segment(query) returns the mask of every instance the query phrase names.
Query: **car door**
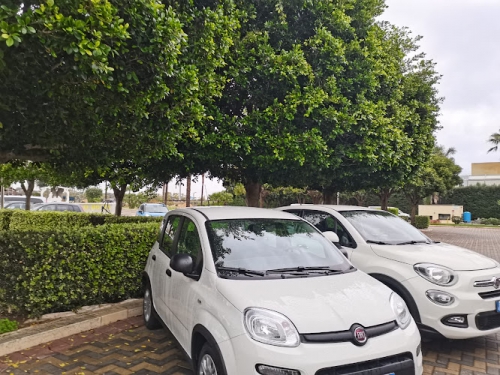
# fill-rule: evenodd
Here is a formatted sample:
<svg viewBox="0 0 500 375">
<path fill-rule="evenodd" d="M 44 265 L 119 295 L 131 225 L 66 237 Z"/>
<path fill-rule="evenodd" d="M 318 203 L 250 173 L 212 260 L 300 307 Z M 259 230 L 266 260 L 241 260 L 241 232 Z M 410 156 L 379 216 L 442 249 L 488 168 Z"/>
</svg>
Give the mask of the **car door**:
<svg viewBox="0 0 500 375">
<path fill-rule="evenodd" d="M 151 257 L 153 261 L 152 284 L 152 291 L 155 307 L 160 317 L 166 325 L 170 328 L 172 324 L 170 305 L 167 302 L 170 286 L 171 288 L 171 277 L 170 262 L 182 217 L 175 215 L 171 215 L 167 220 L 163 228 L 163 232 L 158 242 L 158 246 L 153 249 Z"/>
<path fill-rule="evenodd" d="M 185 216 L 180 230 L 175 252 L 177 254 L 188 254 L 193 258 L 194 264 L 194 269 L 193 273 L 187 276 L 181 273 L 172 270 L 171 285 L 168 302 L 173 314 L 173 329 L 177 332 L 173 332 L 185 350 L 189 353 L 190 334 L 193 324 L 194 316 L 193 312 L 199 302 L 202 301 L 202 287 L 199 282 L 203 266 L 203 254 L 201 244 L 200 232 L 194 220 Z"/>
</svg>

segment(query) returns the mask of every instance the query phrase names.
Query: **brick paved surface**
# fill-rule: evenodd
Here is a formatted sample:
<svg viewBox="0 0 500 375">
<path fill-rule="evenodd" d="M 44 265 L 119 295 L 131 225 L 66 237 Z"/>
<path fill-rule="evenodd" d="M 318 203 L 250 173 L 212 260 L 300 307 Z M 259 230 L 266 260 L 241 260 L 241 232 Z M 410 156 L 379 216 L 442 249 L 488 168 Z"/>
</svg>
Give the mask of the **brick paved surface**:
<svg viewBox="0 0 500 375">
<path fill-rule="evenodd" d="M 445 242 L 470 249 L 497 260 L 500 261 L 500 229 L 490 228 L 477 228 L 465 227 L 443 226 L 434 226 L 424 231 L 424 232 L 435 241 Z"/>
<path fill-rule="evenodd" d="M 186 358 L 173 337 L 166 330 L 148 331 L 142 324 L 142 318 L 133 318 L 82 334 L 63 339 L 8 356 L 0 359 L 0 374 L 102 374 L 109 375 L 120 374 L 156 374 L 193 375 Z M 424 362 L 424 375 L 500 375 L 500 334 L 471 340 L 449 341 L 435 341 L 423 344 Z M 477 251 L 500 261 L 500 229 L 485 229 L 446 227 L 433 227 L 425 233 L 434 240 L 451 243 Z"/>
</svg>

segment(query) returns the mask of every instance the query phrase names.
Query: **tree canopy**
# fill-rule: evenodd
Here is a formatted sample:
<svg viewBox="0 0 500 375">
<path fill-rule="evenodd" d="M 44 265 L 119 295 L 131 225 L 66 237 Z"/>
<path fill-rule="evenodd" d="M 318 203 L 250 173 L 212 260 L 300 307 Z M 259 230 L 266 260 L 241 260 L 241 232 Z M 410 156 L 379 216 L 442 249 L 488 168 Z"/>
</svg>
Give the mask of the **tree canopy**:
<svg viewBox="0 0 500 375">
<path fill-rule="evenodd" d="M 117 215 L 127 186 L 159 185 L 176 175 L 185 176 L 209 171 L 211 175 L 245 185 L 248 205 L 258 206 L 263 184 L 320 189 L 329 202 L 337 191 L 380 188 L 383 195 L 412 177 L 432 152 L 440 100 L 436 92 L 439 79 L 433 63 L 418 52 L 418 38 L 413 38 L 408 30 L 377 22 L 385 7 L 384 0 L 127 0 L 102 0 L 86 2 L 67 0 L 6 0 L 0 8 L 0 164 L 12 160 L 46 162 L 73 186 L 87 186 L 110 180 L 117 200 Z"/>
</svg>

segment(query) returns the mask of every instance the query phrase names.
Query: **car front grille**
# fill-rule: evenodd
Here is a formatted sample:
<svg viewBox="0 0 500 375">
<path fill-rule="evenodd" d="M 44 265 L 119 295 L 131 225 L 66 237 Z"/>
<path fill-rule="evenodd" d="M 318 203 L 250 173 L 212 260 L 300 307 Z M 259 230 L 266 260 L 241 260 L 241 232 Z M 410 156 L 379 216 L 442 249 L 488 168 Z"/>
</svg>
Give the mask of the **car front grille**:
<svg viewBox="0 0 500 375">
<path fill-rule="evenodd" d="M 309 343 L 313 344 L 320 343 L 329 343 L 346 342 L 353 341 L 354 338 L 351 330 L 344 331 L 330 332 L 322 333 L 302 334 L 300 335 L 302 343 Z M 398 328 L 397 322 L 394 321 L 386 323 L 380 325 L 368 327 L 365 328 L 366 334 L 368 339 L 386 334 L 395 330 Z"/>
<path fill-rule="evenodd" d="M 489 312 L 485 312 L 477 314 L 475 319 L 477 328 L 480 330 L 488 330 L 500 327 L 500 314 L 495 311 L 491 311 Z"/>
<path fill-rule="evenodd" d="M 412 354 L 407 352 L 402 354 L 358 363 L 322 369 L 316 372 L 316 375 L 382 375 L 394 373 L 396 375 L 415 375 L 414 367 L 414 363 Z"/>
<path fill-rule="evenodd" d="M 496 298 L 500 297 L 500 290 L 493 290 L 495 291 L 484 292 L 478 293 L 481 298 L 484 299 Z"/>
</svg>

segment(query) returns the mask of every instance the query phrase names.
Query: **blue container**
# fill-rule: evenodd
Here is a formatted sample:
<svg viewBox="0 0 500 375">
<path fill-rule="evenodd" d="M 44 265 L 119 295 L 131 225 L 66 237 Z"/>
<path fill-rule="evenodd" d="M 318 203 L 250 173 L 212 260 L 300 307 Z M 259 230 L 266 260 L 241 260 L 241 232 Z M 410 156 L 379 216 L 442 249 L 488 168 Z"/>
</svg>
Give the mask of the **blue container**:
<svg viewBox="0 0 500 375">
<path fill-rule="evenodd" d="M 469 212 L 464 212 L 463 215 L 463 221 L 466 223 L 471 223 L 472 219 L 471 221 L 471 213 Z"/>
</svg>

